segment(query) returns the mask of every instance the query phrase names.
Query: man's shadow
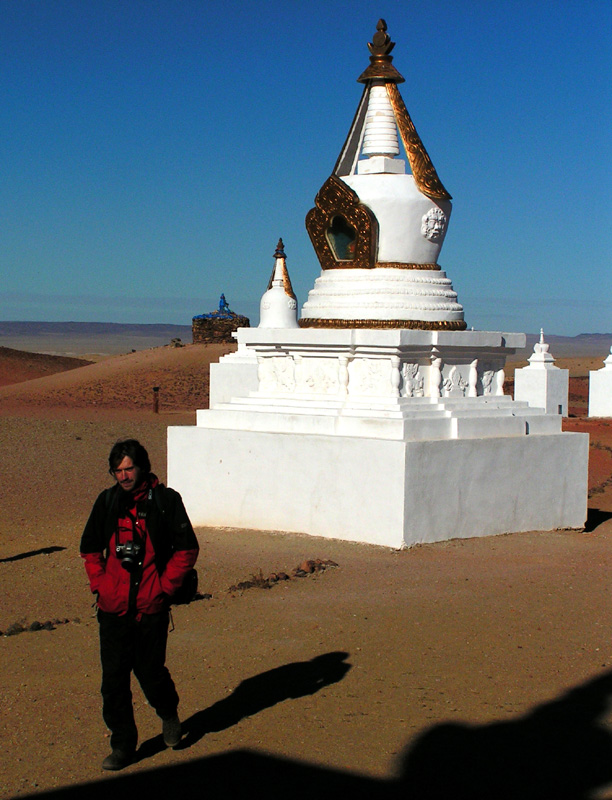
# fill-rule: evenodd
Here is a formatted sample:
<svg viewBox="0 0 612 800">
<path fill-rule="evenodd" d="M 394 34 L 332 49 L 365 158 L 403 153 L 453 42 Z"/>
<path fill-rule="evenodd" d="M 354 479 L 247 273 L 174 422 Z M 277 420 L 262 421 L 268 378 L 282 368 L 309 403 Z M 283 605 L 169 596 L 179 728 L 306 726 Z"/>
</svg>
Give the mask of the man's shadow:
<svg viewBox="0 0 612 800">
<path fill-rule="evenodd" d="M 341 680 L 352 667 L 346 662 L 349 654 L 340 650 L 320 655 L 308 661 L 291 663 L 243 680 L 228 697 L 184 720 L 182 725 L 184 736 L 177 750 L 189 748 L 209 733 L 222 731 L 236 724 L 242 720 L 287 699 L 295 699 L 314 694 L 321 689 Z M 165 749 L 160 735 L 143 742 L 138 751 L 138 761 L 150 757 Z"/>
</svg>

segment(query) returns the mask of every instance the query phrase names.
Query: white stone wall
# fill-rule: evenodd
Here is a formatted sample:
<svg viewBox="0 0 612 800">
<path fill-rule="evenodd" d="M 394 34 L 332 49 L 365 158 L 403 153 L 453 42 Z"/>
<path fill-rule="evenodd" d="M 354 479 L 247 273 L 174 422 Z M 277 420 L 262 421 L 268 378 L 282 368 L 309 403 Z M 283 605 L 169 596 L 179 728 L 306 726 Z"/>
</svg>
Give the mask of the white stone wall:
<svg viewBox="0 0 612 800">
<path fill-rule="evenodd" d="M 289 531 L 400 548 L 420 543 L 522 531 L 582 527 L 586 519 L 588 437 L 585 433 L 444 441 L 412 442 L 183 427 L 171 427 L 168 432 L 168 483 L 180 491 L 194 526 L 227 526 L 248 529 Z"/>
</svg>

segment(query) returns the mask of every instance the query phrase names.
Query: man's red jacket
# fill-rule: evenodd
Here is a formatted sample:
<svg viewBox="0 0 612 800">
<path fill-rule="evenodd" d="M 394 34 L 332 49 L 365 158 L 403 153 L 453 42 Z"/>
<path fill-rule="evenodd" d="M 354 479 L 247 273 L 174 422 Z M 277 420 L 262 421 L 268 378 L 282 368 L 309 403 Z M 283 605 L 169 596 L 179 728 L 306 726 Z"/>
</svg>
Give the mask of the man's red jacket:
<svg viewBox="0 0 612 800">
<path fill-rule="evenodd" d="M 152 473 L 134 492 L 126 492 L 118 485 L 102 492 L 95 502 L 82 536 L 80 549 L 93 593 L 98 593 L 98 606 L 102 611 L 123 615 L 131 608 L 137 613 L 153 614 L 161 611 L 194 565 L 198 556 L 199 546 L 179 493 L 161 484 Z M 130 572 L 124 568 L 116 552 L 116 545 L 135 540 L 142 546 L 136 568 Z"/>
</svg>

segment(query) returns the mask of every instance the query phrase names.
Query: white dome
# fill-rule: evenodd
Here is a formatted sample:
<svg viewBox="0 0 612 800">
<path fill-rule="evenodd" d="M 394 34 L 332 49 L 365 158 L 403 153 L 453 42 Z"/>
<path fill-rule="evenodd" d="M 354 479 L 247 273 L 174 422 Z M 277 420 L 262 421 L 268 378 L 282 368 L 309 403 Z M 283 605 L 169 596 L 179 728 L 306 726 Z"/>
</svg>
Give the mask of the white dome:
<svg viewBox="0 0 612 800">
<path fill-rule="evenodd" d="M 268 289 L 261 298 L 260 307 L 260 322 L 258 328 L 298 328 L 297 313 L 297 302 L 292 290 L 286 266 L 286 257 L 284 252 L 282 240 L 279 241 L 275 255 L 275 265 Z"/>
</svg>

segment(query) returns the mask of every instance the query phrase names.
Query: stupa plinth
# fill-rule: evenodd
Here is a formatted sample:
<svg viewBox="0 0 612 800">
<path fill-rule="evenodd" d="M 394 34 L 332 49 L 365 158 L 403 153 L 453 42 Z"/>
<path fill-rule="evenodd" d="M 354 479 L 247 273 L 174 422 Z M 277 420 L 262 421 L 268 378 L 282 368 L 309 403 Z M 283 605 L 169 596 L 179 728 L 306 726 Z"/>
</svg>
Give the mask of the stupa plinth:
<svg viewBox="0 0 612 800">
<path fill-rule="evenodd" d="M 561 417 L 504 396 L 505 363 L 525 342 L 525 334 L 467 330 L 462 306 L 438 259 L 451 214 L 451 201 L 408 115 L 397 86 L 404 80 L 392 63 L 390 39 L 382 19 L 370 46 L 370 65 L 359 78 L 365 88 L 353 124 L 331 175 L 319 192 L 305 222 L 322 269 L 302 309 L 298 328 L 287 308 L 289 279 L 284 259 L 276 259 L 274 275 L 262 300 L 261 326 L 237 331 L 238 352 L 224 358 L 211 373 L 211 409 L 197 411 L 197 426 L 168 428 L 168 479 L 182 494 L 194 524 L 291 531 L 398 547 L 453 538 L 542 529 L 581 528 L 586 520 L 588 435 L 561 432 Z"/>
</svg>

